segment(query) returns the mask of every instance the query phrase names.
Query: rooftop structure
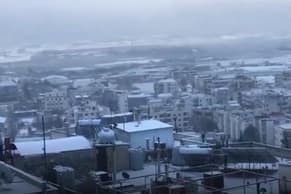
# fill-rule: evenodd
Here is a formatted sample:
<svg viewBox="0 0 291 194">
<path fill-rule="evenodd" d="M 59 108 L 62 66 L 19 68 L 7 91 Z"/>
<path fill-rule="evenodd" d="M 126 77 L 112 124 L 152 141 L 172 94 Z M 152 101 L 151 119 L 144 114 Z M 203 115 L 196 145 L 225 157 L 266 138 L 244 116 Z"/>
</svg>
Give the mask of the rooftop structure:
<svg viewBox="0 0 291 194">
<path fill-rule="evenodd" d="M 58 153 L 68 151 L 81 150 L 86 149 L 90 149 L 91 147 L 90 142 L 85 138 L 81 136 L 74 136 L 72 137 L 62 138 L 56 139 L 46 140 L 46 152 L 49 154 Z M 17 148 L 18 153 L 22 156 L 40 155 L 43 154 L 43 142 L 44 141 L 40 140 L 38 141 L 34 141 L 16 142 L 15 144 Z"/>
<path fill-rule="evenodd" d="M 174 193 L 184 193 L 182 194 L 191 193 L 199 194 L 220 193 L 225 193 L 238 194 L 242 193 L 253 194 L 257 194 L 259 189 L 263 188 L 271 193 L 279 193 L 279 179 L 275 177 L 256 173 L 242 170 L 230 172 L 224 172 L 220 171 L 218 166 L 212 165 L 202 165 L 191 168 L 184 168 L 182 169 L 176 166 L 168 165 L 168 167 L 159 174 L 156 173 L 156 168 L 154 164 L 146 164 L 143 170 L 135 171 L 131 170 L 126 172 L 129 176 L 129 178 L 125 180 L 121 172 L 117 175 L 118 181 L 114 183 L 110 182 L 101 183 L 97 185 L 100 189 L 100 193 L 117 192 L 122 194 L 150 192 L 151 193 L 163 193 L 167 194 Z"/>
<path fill-rule="evenodd" d="M 51 194 L 57 194 L 59 190 L 55 187 L 38 178 L 33 176 L 18 169 L 2 162 L 0 162 L 0 168 L 3 169 L 5 168 L 5 171 L 9 173 L 13 174 L 13 180 L 12 182 L 5 185 L 0 185 L 0 193 L 3 194 L 40 194 L 46 192 L 44 193 Z M 8 175 L 2 174 L 6 177 Z"/>
<path fill-rule="evenodd" d="M 172 126 L 168 124 L 161 122 L 157 120 L 144 120 L 140 122 L 133 121 L 135 122 L 121 123 L 117 124 L 117 128 L 125 131 L 130 133 L 135 132 L 145 131 L 152 130 L 167 128 L 172 128 Z"/>
<path fill-rule="evenodd" d="M 174 142 L 173 137 L 173 126 L 170 125 L 159 121 L 157 120 L 144 120 L 140 121 L 124 123 L 121 123 L 117 124 L 115 131 L 118 139 L 122 141 L 126 142 L 130 144 L 130 147 L 135 148 L 139 147 L 146 148 L 153 147 L 154 143 L 158 141 L 158 139 L 169 147 L 172 147 Z"/>
</svg>

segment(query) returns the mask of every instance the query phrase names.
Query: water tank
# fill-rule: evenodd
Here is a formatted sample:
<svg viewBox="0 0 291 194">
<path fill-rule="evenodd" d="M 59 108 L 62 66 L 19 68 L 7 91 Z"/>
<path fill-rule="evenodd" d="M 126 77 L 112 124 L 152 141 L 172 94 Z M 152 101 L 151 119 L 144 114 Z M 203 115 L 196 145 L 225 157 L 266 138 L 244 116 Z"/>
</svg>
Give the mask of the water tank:
<svg viewBox="0 0 291 194">
<path fill-rule="evenodd" d="M 104 128 L 98 133 L 99 143 L 104 144 L 113 144 L 115 141 L 115 134 L 113 130 L 106 128 Z"/>
<path fill-rule="evenodd" d="M 144 157 L 145 159 L 144 151 L 141 149 L 135 148 L 137 149 L 129 149 L 129 156 L 130 160 L 129 158 L 130 169 L 133 170 L 139 170 L 143 169 L 144 163 Z"/>
<path fill-rule="evenodd" d="M 211 172 L 206 172 L 203 174 L 204 178 L 204 183 L 205 189 L 215 190 L 216 189 L 220 189 L 224 188 L 224 176 L 222 172 L 218 171 L 209 171 Z M 215 194 L 218 193 L 222 193 L 220 192 L 214 192 Z"/>
<path fill-rule="evenodd" d="M 187 146 L 182 146 L 179 148 L 179 152 L 182 154 L 187 154 L 192 155 L 193 153 L 193 155 L 197 154 L 198 156 L 198 154 L 201 155 L 206 155 L 210 153 L 211 149 L 212 148 L 201 148 L 195 145 L 185 145 Z"/>
<path fill-rule="evenodd" d="M 178 166 L 184 166 L 185 164 L 185 162 L 183 156 L 180 154 L 179 149 L 180 147 L 178 146 L 176 147 L 174 147 L 172 151 L 172 164 Z"/>
<path fill-rule="evenodd" d="M 202 165 L 209 162 L 211 158 L 211 148 L 201 148 L 197 146 L 193 145 L 188 145 L 186 146 L 182 146 L 179 148 L 179 152 L 183 157 L 185 161 L 186 165 L 191 166 Z"/>
<path fill-rule="evenodd" d="M 74 189 L 75 183 L 75 172 L 73 168 L 64 166 L 63 166 L 58 165 L 53 168 L 55 173 L 56 181 L 56 183 L 63 187 L 68 188 Z"/>
</svg>

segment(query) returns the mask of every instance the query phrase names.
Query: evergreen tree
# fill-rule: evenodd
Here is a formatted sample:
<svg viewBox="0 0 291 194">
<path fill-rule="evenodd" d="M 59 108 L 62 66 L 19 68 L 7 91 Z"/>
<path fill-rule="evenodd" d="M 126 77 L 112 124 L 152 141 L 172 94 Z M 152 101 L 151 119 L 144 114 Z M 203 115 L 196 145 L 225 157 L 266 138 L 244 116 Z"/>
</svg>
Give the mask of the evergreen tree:
<svg viewBox="0 0 291 194">
<path fill-rule="evenodd" d="M 260 141 L 260 137 L 259 130 L 255 127 L 252 125 L 248 125 L 250 126 L 246 127 L 241 137 L 241 140 L 244 141 L 251 141 L 258 142 Z"/>
</svg>

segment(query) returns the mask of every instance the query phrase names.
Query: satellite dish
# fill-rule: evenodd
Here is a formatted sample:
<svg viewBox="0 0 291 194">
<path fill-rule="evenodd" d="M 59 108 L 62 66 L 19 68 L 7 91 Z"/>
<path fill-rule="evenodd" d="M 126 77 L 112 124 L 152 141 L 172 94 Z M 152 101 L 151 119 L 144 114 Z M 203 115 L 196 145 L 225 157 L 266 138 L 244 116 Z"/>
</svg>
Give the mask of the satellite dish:
<svg viewBox="0 0 291 194">
<path fill-rule="evenodd" d="M 130 177 L 130 175 L 126 172 L 122 172 L 122 177 L 125 179 L 129 179 Z"/>
</svg>

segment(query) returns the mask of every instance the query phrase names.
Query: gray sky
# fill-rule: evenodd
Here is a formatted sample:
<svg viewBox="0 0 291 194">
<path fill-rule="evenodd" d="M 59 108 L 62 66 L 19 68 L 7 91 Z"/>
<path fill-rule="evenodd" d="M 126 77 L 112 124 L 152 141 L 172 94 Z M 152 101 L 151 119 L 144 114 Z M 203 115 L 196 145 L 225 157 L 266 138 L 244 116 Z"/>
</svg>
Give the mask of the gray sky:
<svg viewBox="0 0 291 194">
<path fill-rule="evenodd" d="M 0 36 L 0 44 L 9 46 L 27 43 L 62 43 L 85 40 L 128 40 L 144 38 L 149 39 L 156 36 L 177 37 L 212 37 L 226 35 L 239 35 L 243 36 L 252 35 L 281 36 L 291 34 L 291 0 L 0 0 L 0 23 L 1 27 Z"/>
</svg>

